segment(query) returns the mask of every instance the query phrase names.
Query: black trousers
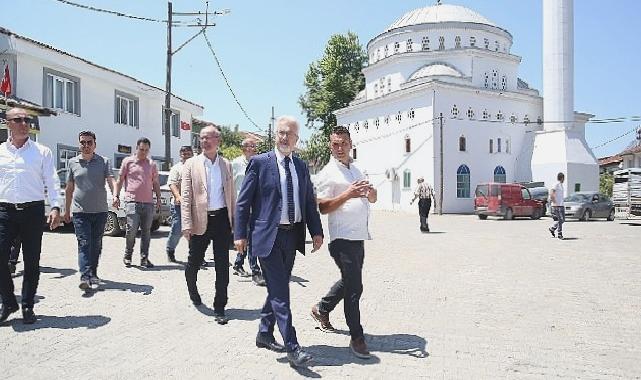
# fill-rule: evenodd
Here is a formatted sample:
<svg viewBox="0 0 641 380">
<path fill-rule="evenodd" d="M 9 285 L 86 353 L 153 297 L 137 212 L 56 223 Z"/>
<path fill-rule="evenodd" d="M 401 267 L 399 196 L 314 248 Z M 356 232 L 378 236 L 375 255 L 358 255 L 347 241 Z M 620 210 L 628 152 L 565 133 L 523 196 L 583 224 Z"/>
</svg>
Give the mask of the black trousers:
<svg viewBox="0 0 641 380">
<path fill-rule="evenodd" d="M 33 307 L 41 270 L 39 266 L 41 252 L 44 218 L 44 202 L 38 202 L 18 211 L 13 206 L 0 206 L 0 295 L 5 306 L 16 306 L 17 302 L 14 292 L 15 288 L 8 266 L 11 247 L 16 236 L 20 236 L 22 241 L 24 269 L 21 301 L 23 309 Z"/>
<path fill-rule="evenodd" d="M 362 270 L 364 259 L 364 242 L 361 240 L 357 241 L 341 239 L 335 239 L 328 246 L 330 253 L 341 273 L 341 279 L 334 284 L 327 294 L 321 300 L 318 305 L 320 313 L 329 313 L 334 310 L 338 303 L 343 300 L 345 316 L 352 340 L 363 336 L 363 329 L 360 322 L 360 310 L 359 303 L 363 291 L 362 278 Z"/>
<path fill-rule="evenodd" d="M 222 211 L 219 215 L 208 217 L 207 229 L 203 235 L 192 235 L 189 244 L 189 251 L 188 260 L 185 270 L 185 276 L 190 299 L 199 298 L 197 286 L 197 274 L 204 259 L 205 253 L 210 243 L 213 242 L 213 249 L 215 270 L 216 274 L 215 287 L 214 310 L 218 312 L 223 312 L 228 300 L 228 295 L 227 290 L 229 282 L 229 246 L 231 238 L 231 229 L 227 213 Z"/>
<path fill-rule="evenodd" d="M 423 199 L 419 199 L 418 206 L 419 210 L 420 222 L 421 226 L 420 227 L 421 230 L 428 230 L 429 228 L 428 222 L 428 218 L 432 203 L 431 198 L 421 198 Z"/>
</svg>

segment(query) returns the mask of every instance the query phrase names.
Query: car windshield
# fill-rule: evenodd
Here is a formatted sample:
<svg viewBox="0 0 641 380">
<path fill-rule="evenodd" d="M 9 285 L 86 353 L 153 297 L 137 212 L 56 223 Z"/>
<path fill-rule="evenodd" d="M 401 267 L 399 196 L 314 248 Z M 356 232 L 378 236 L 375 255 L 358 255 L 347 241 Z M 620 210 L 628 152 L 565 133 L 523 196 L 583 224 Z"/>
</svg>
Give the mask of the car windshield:
<svg viewBox="0 0 641 380">
<path fill-rule="evenodd" d="M 168 180 L 168 174 L 159 174 L 159 182 L 160 186 L 163 186 L 167 184 Z"/>
<path fill-rule="evenodd" d="M 477 197 L 480 196 L 487 197 L 488 193 L 488 185 L 478 185 L 476 189 L 475 194 Z"/>
<path fill-rule="evenodd" d="M 564 201 L 569 202 L 587 202 L 589 199 L 589 195 L 585 194 L 572 194 L 564 199 Z"/>
</svg>

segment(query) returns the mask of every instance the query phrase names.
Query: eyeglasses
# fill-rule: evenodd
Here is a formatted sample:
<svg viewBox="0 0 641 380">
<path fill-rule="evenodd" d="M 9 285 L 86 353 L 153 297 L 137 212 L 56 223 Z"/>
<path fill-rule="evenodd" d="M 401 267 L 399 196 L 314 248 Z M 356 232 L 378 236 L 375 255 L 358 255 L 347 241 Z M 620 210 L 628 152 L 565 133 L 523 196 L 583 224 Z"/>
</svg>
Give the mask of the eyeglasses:
<svg viewBox="0 0 641 380">
<path fill-rule="evenodd" d="M 12 118 L 7 120 L 10 121 L 17 123 L 23 123 L 23 122 L 28 124 L 32 122 L 33 119 L 29 117 L 15 117 L 17 118 Z"/>
<path fill-rule="evenodd" d="M 292 131 L 278 131 L 277 134 L 281 137 L 291 136 L 298 137 L 298 136 L 299 135 Z"/>
<path fill-rule="evenodd" d="M 88 140 L 86 141 L 79 141 L 80 145 L 83 146 L 92 146 L 94 142 L 93 140 Z"/>
</svg>

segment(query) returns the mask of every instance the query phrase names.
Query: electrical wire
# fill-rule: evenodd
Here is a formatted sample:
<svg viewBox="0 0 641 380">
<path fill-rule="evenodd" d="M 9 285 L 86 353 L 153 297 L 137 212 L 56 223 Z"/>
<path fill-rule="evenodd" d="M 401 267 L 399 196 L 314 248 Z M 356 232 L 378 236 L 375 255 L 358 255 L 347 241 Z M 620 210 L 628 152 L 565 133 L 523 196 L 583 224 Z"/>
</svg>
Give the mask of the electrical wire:
<svg viewBox="0 0 641 380">
<path fill-rule="evenodd" d="M 601 144 L 590 148 L 592 150 L 601 148 L 609 144 L 626 136 L 638 130 L 638 127 L 636 127 L 632 129 L 623 134 L 609 140 Z"/>
<path fill-rule="evenodd" d="M 84 9 L 113 15 L 126 18 L 134 19 L 142 21 L 146 21 L 160 23 L 167 23 L 167 20 L 162 20 L 144 17 L 137 16 L 116 11 L 106 9 L 98 8 L 73 2 L 66 0 L 55 0 L 56 1 L 68 5 Z"/>
</svg>

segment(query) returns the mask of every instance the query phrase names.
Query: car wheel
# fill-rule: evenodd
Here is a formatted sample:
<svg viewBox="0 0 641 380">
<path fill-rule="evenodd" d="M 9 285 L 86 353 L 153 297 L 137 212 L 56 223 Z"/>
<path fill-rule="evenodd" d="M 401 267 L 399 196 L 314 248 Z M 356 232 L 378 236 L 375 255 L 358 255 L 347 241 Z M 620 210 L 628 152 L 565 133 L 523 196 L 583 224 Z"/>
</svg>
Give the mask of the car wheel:
<svg viewBox="0 0 641 380">
<path fill-rule="evenodd" d="M 158 219 L 156 219 L 152 222 L 151 229 L 152 232 L 158 230 L 160 226 L 160 220 Z"/>
<path fill-rule="evenodd" d="M 586 209 L 583 214 L 581 218 L 582 221 L 589 221 L 592 215 L 591 211 L 590 209 Z"/>
<path fill-rule="evenodd" d="M 478 217 L 478 218 L 482 220 L 486 220 L 488 216 L 483 214 L 479 214 Z"/>
<path fill-rule="evenodd" d="M 616 210 L 612 209 L 609 214 L 607 218 L 608 221 L 614 221 L 615 219 L 615 211 Z"/>
<path fill-rule="evenodd" d="M 504 215 L 504 219 L 506 220 L 510 220 L 514 219 L 513 210 L 511 208 L 507 208 Z"/>
<path fill-rule="evenodd" d="M 121 231 L 117 215 L 113 212 L 108 212 L 107 216 L 107 220 L 105 226 L 104 235 L 111 236 L 115 236 L 120 235 Z"/>
<path fill-rule="evenodd" d="M 534 210 L 531 216 L 531 219 L 536 220 L 541 218 L 541 209 L 534 209 Z"/>
</svg>

